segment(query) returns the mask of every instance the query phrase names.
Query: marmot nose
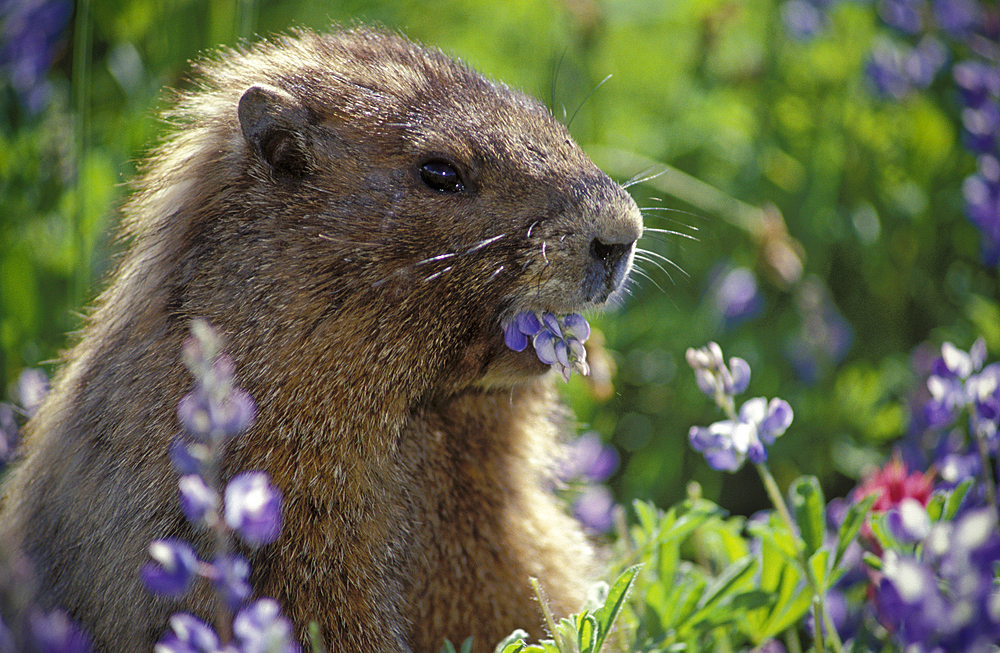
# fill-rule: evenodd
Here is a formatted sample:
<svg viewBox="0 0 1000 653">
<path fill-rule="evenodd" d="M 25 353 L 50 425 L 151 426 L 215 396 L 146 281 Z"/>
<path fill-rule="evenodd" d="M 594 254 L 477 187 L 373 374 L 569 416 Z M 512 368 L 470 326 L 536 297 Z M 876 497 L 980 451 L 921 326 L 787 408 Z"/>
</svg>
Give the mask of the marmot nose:
<svg viewBox="0 0 1000 653">
<path fill-rule="evenodd" d="M 590 252 L 591 262 L 585 275 L 584 286 L 585 294 L 590 301 L 599 302 L 605 301 L 622 283 L 631 265 L 631 255 L 636 241 L 621 243 L 607 243 L 598 238 L 593 238 L 590 244 Z"/>
<path fill-rule="evenodd" d="M 608 271 L 613 270 L 632 247 L 632 243 L 604 243 L 598 238 L 594 238 L 591 242 L 590 249 L 590 253 L 593 259 L 602 263 Z"/>
</svg>

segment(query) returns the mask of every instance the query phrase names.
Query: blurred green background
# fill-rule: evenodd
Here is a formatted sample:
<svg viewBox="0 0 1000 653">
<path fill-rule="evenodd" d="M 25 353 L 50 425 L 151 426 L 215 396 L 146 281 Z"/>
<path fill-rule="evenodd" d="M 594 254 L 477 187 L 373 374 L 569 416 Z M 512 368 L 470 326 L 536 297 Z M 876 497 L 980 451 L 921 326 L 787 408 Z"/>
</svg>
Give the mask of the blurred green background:
<svg viewBox="0 0 1000 653">
<path fill-rule="evenodd" d="M 726 354 L 745 357 L 754 371 L 748 396 L 781 396 L 793 405 L 796 421 L 772 449 L 772 468 L 781 484 L 802 473 L 818 474 L 829 497 L 848 491 L 860 473 L 909 427 L 905 401 L 932 344 L 948 339 L 965 348 L 981 333 L 994 357 L 1000 350 L 997 269 L 981 262 L 979 233 L 963 214 L 962 181 L 976 170 L 976 158 L 961 146 L 961 104 L 946 68 L 926 89 L 889 99 L 874 92 L 865 71 L 873 48 L 889 37 L 872 3 L 819 3 L 821 24 L 807 35 L 790 27 L 789 2 L 719 0 L 522 0 L 507 2 L 310 2 L 306 0 L 123 0 L 83 3 L 18 0 L 5 2 L 0 102 L 0 386 L 12 390 L 21 368 L 40 365 L 49 373 L 121 250 L 114 237 L 119 210 L 137 162 L 162 132 L 156 114 L 170 99 L 165 87 L 186 88 L 189 62 L 207 49 L 303 26 L 320 29 L 358 22 L 383 24 L 465 59 L 485 73 L 538 96 L 559 116 L 573 117 L 570 131 L 601 167 L 619 181 L 658 175 L 629 187 L 652 227 L 678 233 L 648 233 L 639 272 L 618 309 L 591 319 L 606 341 L 606 357 L 592 346 L 593 379 L 574 378 L 567 391 L 583 430 L 596 430 L 623 458 L 611 484 L 619 501 L 639 497 L 667 506 L 683 496 L 691 479 L 733 512 L 748 513 L 768 505 L 753 468 L 731 476 L 714 473 L 687 444 L 688 428 L 721 419 L 697 389 L 683 359 L 686 348 L 717 340 Z M 29 18 L 16 18 L 20 5 L 33 7 Z"/>
</svg>

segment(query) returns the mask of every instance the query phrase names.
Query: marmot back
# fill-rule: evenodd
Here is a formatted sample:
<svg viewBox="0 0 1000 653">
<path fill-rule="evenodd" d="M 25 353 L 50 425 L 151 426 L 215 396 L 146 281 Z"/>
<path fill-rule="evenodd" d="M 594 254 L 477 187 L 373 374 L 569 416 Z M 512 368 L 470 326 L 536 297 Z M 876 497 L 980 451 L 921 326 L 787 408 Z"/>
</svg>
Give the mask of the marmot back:
<svg viewBox="0 0 1000 653">
<path fill-rule="evenodd" d="M 138 578 L 150 540 L 166 537 L 188 538 L 207 556 L 212 544 L 181 515 L 167 449 L 179 430 L 175 406 L 191 383 L 177 353 L 193 319 L 202 317 L 224 333 L 240 384 L 257 402 L 257 420 L 226 450 L 223 481 L 246 469 L 265 469 L 284 495 L 284 526 L 280 540 L 249 553 L 254 593 L 278 598 L 304 643 L 308 622 L 318 621 L 329 651 L 438 651 L 445 638 L 489 647 L 517 626 L 541 635 L 541 619 L 527 580 L 538 576 L 560 615 L 580 609 L 591 571 L 592 551 L 579 525 L 563 513 L 549 491 L 563 417 L 548 368 L 530 352 L 515 352 L 504 345 L 503 327 L 522 311 L 574 312 L 602 304 L 624 282 L 642 226 L 639 213 L 629 195 L 597 169 L 543 106 L 449 58 L 396 35 L 361 29 L 330 35 L 302 32 L 240 52 L 227 51 L 198 67 L 200 89 L 178 97 L 170 134 L 142 167 L 124 214 L 128 250 L 39 412 L 27 426 L 24 456 L 5 487 L 0 536 L 17 538 L 37 569 L 43 606 L 62 605 L 92 633 L 99 651 L 149 651 L 177 609 L 208 618 L 216 599 L 205 587 L 178 601 L 149 595 Z"/>
</svg>

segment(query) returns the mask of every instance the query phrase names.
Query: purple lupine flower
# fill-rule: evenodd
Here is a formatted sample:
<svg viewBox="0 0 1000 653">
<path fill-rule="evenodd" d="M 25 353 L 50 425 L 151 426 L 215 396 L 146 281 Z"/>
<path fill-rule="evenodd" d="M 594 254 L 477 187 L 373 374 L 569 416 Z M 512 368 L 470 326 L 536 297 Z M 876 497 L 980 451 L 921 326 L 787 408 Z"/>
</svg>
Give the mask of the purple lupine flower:
<svg viewBox="0 0 1000 653">
<path fill-rule="evenodd" d="M 917 555 L 903 555 L 891 550 L 884 553 L 881 578 L 876 589 L 876 603 L 881 619 L 907 651 L 923 652 L 951 650 L 958 651 L 989 651 L 1000 636 L 1000 588 L 994 584 L 994 569 L 1000 558 L 1000 536 L 993 507 L 967 512 L 955 522 L 938 522 L 933 524 L 923 539 Z"/>
<path fill-rule="evenodd" d="M 948 57 L 948 52 L 944 45 L 937 39 L 928 36 L 923 38 L 907 55 L 904 64 L 904 69 L 907 77 L 913 85 L 919 88 L 926 88 L 931 85 L 947 61 Z"/>
<path fill-rule="evenodd" d="M 169 453 L 172 466 L 180 475 L 199 474 L 206 469 L 211 457 L 211 449 L 203 443 L 188 443 L 183 437 L 176 437 L 171 443 Z"/>
<path fill-rule="evenodd" d="M 1000 103 L 992 98 L 988 98 L 975 107 L 967 107 L 962 111 L 963 141 L 966 149 L 978 154 L 992 154 L 1000 143 Z"/>
<path fill-rule="evenodd" d="M 188 613 L 175 613 L 170 617 L 169 622 L 170 629 L 155 646 L 156 653 L 221 653 L 219 637 L 213 628 L 196 617 Z"/>
<path fill-rule="evenodd" d="M 965 214 L 980 232 L 982 238 L 983 262 L 988 265 L 995 266 L 1000 262 L 1000 159 L 994 154 L 984 154 L 978 158 L 979 167 L 977 172 L 964 180 L 962 188 L 965 204 Z"/>
<path fill-rule="evenodd" d="M 963 409 L 969 408 L 977 425 L 977 429 L 986 429 L 996 433 L 996 425 L 1000 415 L 1000 364 L 994 364 L 982 369 L 986 356 L 985 340 L 979 338 L 968 353 L 960 350 L 951 343 L 945 342 L 942 346 L 942 355 L 933 364 L 927 384 L 932 399 L 926 403 L 925 414 L 930 427 L 941 427 L 952 423 Z"/>
<path fill-rule="evenodd" d="M 34 653 L 88 653 L 91 649 L 91 643 L 87 634 L 62 611 L 57 609 L 49 612 L 43 612 L 35 608 L 29 614 L 27 620 L 28 640 Z"/>
<path fill-rule="evenodd" d="M 183 397 L 178 405 L 178 419 L 188 432 L 197 440 L 214 442 L 222 441 L 249 428 L 254 419 L 255 407 L 252 398 L 243 390 L 235 387 L 235 365 L 231 357 L 221 351 L 222 337 L 203 320 L 195 320 L 191 326 L 192 334 L 184 342 L 182 356 L 185 364 L 195 377 L 195 390 Z"/>
<path fill-rule="evenodd" d="M 615 503 L 611 491 L 605 486 L 600 484 L 607 480 L 617 469 L 619 462 L 617 450 L 611 445 L 604 443 L 597 432 L 592 431 L 583 434 L 568 448 L 567 455 L 558 473 L 559 480 L 564 483 L 572 494 L 573 511 L 578 520 L 589 530 L 596 533 L 606 532 L 612 528 Z"/>
<path fill-rule="evenodd" d="M 975 60 L 967 60 L 956 64 L 952 69 L 952 74 L 966 107 L 977 107 L 991 96 L 995 97 L 1000 96 L 1000 70 L 994 65 Z"/>
<path fill-rule="evenodd" d="M 982 8 L 976 0 L 933 0 L 932 4 L 934 17 L 938 25 L 950 36 L 957 39 L 963 39 L 980 24 L 982 17 Z"/>
<path fill-rule="evenodd" d="M 6 78 L 25 109 L 32 114 L 40 112 L 47 105 L 53 89 L 46 76 L 60 49 L 66 27 L 73 12 L 73 4 L 65 0 L 34 0 L 26 2 L 0 2 L 0 78 Z"/>
<path fill-rule="evenodd" d="M 187 542 L 172 538 L 153 540 L 149 547 L 149 553 L 152 561 L 146 563 L 140 571 L 141 578 L 148 589 L 153 593 L 166 596 L 179 596 L 185 593 L 199 570 L 200 563 L 193 549 Z"/>
<path fill-rule="evenodd" d="M 198 526 L 210 525 L 208 522 L 213 515 L 217 515 L 220 501 L 217 492 L 207 484 L 204 478 L 198 474 L 188 474 L 181 477 L 178 483 L 181 507 L 188 520 Z"/>
<path fill-rule="evenodd" d="M 217 557 L 211 566 L 211 579 L 213 586 L 218 594 L 231 610 L 235 610 L 245 603 L 250 596 L 252 589 L 249 584 L 250 566 L 248 561 L 242 556 L 234 554 Z"/>
<path fill-rule="evenodd" d="M 881 0 L 878 4 L 878 12 L 881 18 L 891 27 L 908 34 L 917 34 L 923 29 L 923 23 L 921 12 L 924 0 Z"/>
<path fill-rule="evenodd" d="M 619 463 L 618 453 L 614 446 L 604 443 L 599 434 L 593 430 L 582 435 L 572 444 L 566 461 L 560 476 L 568 480 L 573 479 L 579 479 L 591 483 L 603 483 L 617 470 Z"/>
<path fill-rule="evenodd" d="M 931 526 L 931 520 L 922 503 L 918 500 L 911 497 L 905 497 L 894 507 L 889 509 L 886 514 L 886 522 L 890 531 L 899 542 L 906 544 L 915 543 L 923 540 L 930 534 Z"/>
<path fill-rule="evenodd" d="M 254 403 L 248 393 L 239 389 L 229 388 L 227 394 L 220 398 L 212 397 L 200 382 L 194 391 L 182 398 L 178 406 L 178 418 L 190 434 L 200 438 L 225 438 L 242 432 L 252 424 L 254 417 Z"/>
<path fill-rule="evenodd" d="M 596 533 L 606 533 L 612 529 L 615 504 L 614 499 L 608 487 L 603 485 L 590 485 L 583 489 L 576 497 L 573 502 L 573 511 L 575 516 L 585 528 Z"/>
<path fill-rule="evenodd" d="M 743 267 L 736 267 L 721 274 L 719 279 L 712 284 L 711 292 L 717 313 L 724 323 L 725 328 L 730 329 L 738 324 L 759 314 L 763 307 L 763 301 L 761 297 L 755 275 L 750 269 Z"/>
<path fill-rule="evenodd" d="M 938 474 L 941 480 L 939 486 L 943 489 L 949 489 L 953 488 L 968 478 L 974 478 L 980 475 L 981 465 L 979 454 L 975 452 L 961 453 L 955 452 L 945 454 L 937 460 Z"/>
<path fill-rule="evenodd" d="M 49 381 L 46 375 L 41 369 L 29 368 L 22 371 L 18 378 L 17 387 L 18 401 L 25 414 L 29 418 L 33 416 L 49 391 Z"/>
<path fill-rule="evenodd" d="M 791 35 L 801 40 L 806 40 L 812 37 L 826 25 L 826 15 L 813 3 L 806 0 L 788 0 L 781 5 L 781 14 L 785 27 Z"/>
<path fill-rule="evenodd" d="M 238 474 L 226 486 L 224 514 L 226 523 L 241 535 L 246 542 L 254 546 L 272 543 L 279 536 L 281 528 L 281 494 L 270 482 L 267 473 L 254 471 Z"/>
<path fill-rule="evenodd" d="M 698 349 L 689 348 L 686 353 L 686 360 L 695 372 L 696 382 L 700 390 L 709 397 L 717 398 L 721 395 L 732 397 L 745 391 L 749 384 L 751 373 L 748 363 L 742 358 L 734 357 L 730 359 L 728 368 L 724 363 L 721 349 L 717 343 L 711 342 L 706 347 Z"/>
<path fill-rule="evenodd" d="M 940 41 L 929 36 L 924 38 L 914 47 L 905 46 L 887 38 L 877 40 L 866 66 L 866 73 L 875 93 L 880 96 L 901 100 L 909 95 L 914 88 L 926 88 L 931 85 L 947 61 L 948 51 Z"/>
<path fill-rule="evenodd" d="M 525 350 L 529 342 L 533 345 L 536 355 L 541 362 L 551 366 L 562 374 L 567 383 L 574 369 L 585 375 L 589 374 L 589 366 L 586 361 L 586 353 L 584 342 L 589 338 L 591 330 L 588 322 L 580 314 L 570 314 L 560 318 L 549 312 L 538 314 L 530 312 L 523 312 L 514 317 L 504 328 L 504 340 L 508 348 L 519 352 Z"/>
<path fill-rule="evenodd" d="M 262 598 L 250 604 L 238 613 L 233 623 L 233 635 L 239 642 L 239 653 L 299 653 L 301 649 L 295 638 L 291 622 L 283 615 L 277 602 L 269 598 Z"/>
<path fill-rule="evenodd" d="M 524 312 L 517 315 L 508 326 L 504 330 L 506 345 L 511 349 L 518 352 L 523 351 L 527 346 L 532 338 L 542 330 L 542 324 L 537 314 L 530 312 Z"/>
<path fill-rule="evenodd" d="M 784 400 L 775 398 L 768 402 L 763 396 L 746 401 L 741 408 L 737 420 L 726 420 L 714 423 L 708 427 L 692 426 L 689 432 L 689 441 L 694 449 L 704 454 L 709 465 L 718 471 L 737 471 L 748 457 L 756 465 L 767 460 L 766 445 L 772 444 L 777 437 L 783 434 L 792 421 L 793 416 L 791 407 Z"/>
</svg>

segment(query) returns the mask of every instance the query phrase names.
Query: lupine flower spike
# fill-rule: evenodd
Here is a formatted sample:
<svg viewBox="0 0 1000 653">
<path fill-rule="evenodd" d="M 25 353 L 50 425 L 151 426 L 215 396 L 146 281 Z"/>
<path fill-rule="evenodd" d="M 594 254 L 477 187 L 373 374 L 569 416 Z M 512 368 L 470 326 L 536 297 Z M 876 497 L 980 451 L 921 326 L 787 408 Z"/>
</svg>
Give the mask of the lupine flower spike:
<svg viewBox="0 0 1000 653">
<path fill-rule="evenodd" d="M 249 653 L 259 651 L 289 653 L 300 650 L 289 622 L 273 599 L 263 598 L 247 605 L 252 590 L 249 584 L 250 566 L 245 557 L 229 552 L 228 540 L 233 532 L 253 548 L 275 542 L 281 531 L 281 496 L 265 472 L 249 471 L 235 475 L 221 491 L 218 470 L 225 442 L 251 426 L 255 409 L 251 396 L 235 386 L 235 365 L 222 350 L 221 338 L 205 322 L 196 322 L 184 347 L 184 362 L 195 377 L 195 389 L 178 404 L 178 419 L 189 435 L 177 438 L 170 449 L 171 460 L 181 476 L 179 480 L 180 508 L 192 525 L 213 531 L 219 544 L 211 562 L 200 560 L 189 543 L 175 539 L 154 540 L 149 547 L 150 560 L 139 572 L 149 591 L 174 598 L 186 593 L 199 576 L 210 581 L 225 606 L 216 617 L 218 630 L 185 612 L 172 615 L 169 630 L 156 646 L 157 653 L 180 653 L 199 652 Z M 226 641 L 230 629 L 236 642 Z"/>
<path fill-rule="evenodd" d="M 689 432 L 689 440 L 694 449 L 704 454 L 709 465 L 716 470 L 733 472 L 739 469 L 748 457 L 755 465 L 767 460 L 767 447 L 789 427 L 793 416 L 791 407 L 784 400 L 776 398 L 769 401 L 762 397 L 747 400 L 737 414 L 734 396 L 745 391 L 749 384 L 751 370 L 745 360 L 733 356 L 726 367 L 720 347 L 714 341 L 704 348 L 687 350 L 686 358 L 694 370 L 699 389 L 714 400 L 730 419 L 714 423 L 708 427 L 692 426 Z"/>
</svg>

